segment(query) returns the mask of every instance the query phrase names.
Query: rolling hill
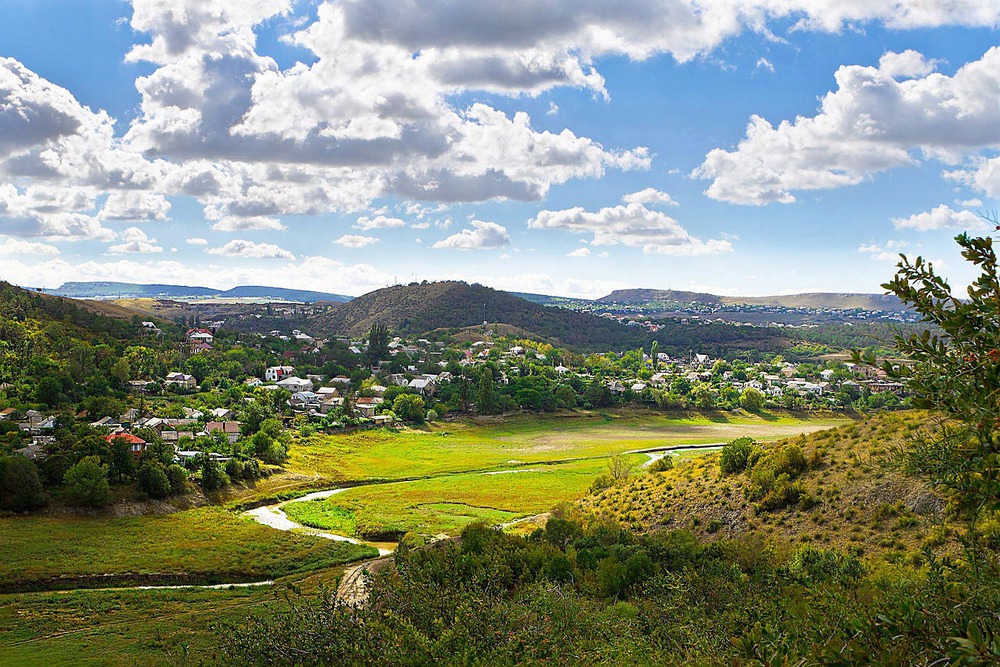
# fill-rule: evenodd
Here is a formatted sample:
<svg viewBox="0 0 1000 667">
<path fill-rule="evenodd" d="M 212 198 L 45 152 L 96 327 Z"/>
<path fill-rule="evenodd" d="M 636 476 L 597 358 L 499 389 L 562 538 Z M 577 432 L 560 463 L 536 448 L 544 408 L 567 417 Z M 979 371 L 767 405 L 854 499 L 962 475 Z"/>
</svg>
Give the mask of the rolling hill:
<svg viewBox="0 0 1000 667">
<path fill-rule="evenodd" d="M 323 301 L 338 302 L 349 301 L 352 297 L 344 295 L 314 291 L 263 286 L 240 286 L 225 290 L 194 286 L 183 286 L 163 284 L 141 284 L 117 282 L 66 282 L 58 288 L 43 291 L 54 295 L 75 298 L 107 299 L 138 298 L 154 298 L 182 300 L 186 298 L 247 298 L 280 301 L 309 302 Z"/>
<path fill-rule="evenodd" d="M 843 309 L 858 309 L 872 311 L 905 312 L 908 308 L 893 295 L 849 293 L 808 293 L 757 297 L 721 296 L 703 293 L 669 290 L 645 289 L 624 289 L 615 291 L 595 301 L 599 303 L 606 304 L 616 303 L 623 304 L 671 303 L 682 304 L 697 303 L 709 305 L 741 305 L 774 306 L 788 308 Z"/>
<path fill-rule="evenodd" d="M 536 336 L 579 349 L 613 349 L 640 345 L 644 339 L 640 332 L 633 332 L 618 323 L 590 315 L 540 305 L 514 295 L 480 285 L 470 285 L 462 282 L 446 281 L 395 286 L 374 291 L 315 316 L 313 326 L 319 333 L 326 335 L 343 334 L 361 337 L 375 321 L 386 324 L 392 331 L 408 335 L 422 334 L 441 328 L 462 328 L 481 324 L 484 320 L 513 326 L 530 332 Z"/>
</svg>

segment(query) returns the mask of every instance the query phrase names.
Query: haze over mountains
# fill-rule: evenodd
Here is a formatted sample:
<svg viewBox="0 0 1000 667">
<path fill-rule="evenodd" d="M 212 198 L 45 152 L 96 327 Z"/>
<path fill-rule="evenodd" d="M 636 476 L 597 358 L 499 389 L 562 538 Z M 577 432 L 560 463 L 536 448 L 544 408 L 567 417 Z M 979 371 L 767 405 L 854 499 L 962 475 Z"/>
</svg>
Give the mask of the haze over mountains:
<svg viewBox="0 0 1000 667">
<path fill-rule="evenodd" d="M 335 302 L 349 301 L 352 297 L 338 294 L 313 291 L 265 286 L 238 286 L 228 290 L 222 290 L 197 286 L 183 286 L 163 284 L 142 284 L 119 282 L 66 282 L 58 288 L 43 291 L 53 295 L 85 299 L 146 298 L 154 298 L 182 300 L 186 298 L 241 298 L 266 299 L 302 302 L 330 301 Z"/>
</svg>

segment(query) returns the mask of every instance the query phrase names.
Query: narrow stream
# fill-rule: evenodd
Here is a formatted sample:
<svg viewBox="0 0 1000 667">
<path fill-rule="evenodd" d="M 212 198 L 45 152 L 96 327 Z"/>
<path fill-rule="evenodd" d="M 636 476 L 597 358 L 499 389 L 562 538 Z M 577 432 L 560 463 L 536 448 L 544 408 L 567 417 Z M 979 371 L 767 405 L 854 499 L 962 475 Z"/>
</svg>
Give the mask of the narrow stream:
<svg viewBox="0 0 1000 667">
<path fill-rule="evenodd" d="M 356 544 L 364 543 L 353 538 L 304 526 L 290 519 L 282 509 L 286 504 L 324 499 L 345 491 L 351 487 L 342 487 L 311 493 L 301 497 L 279 503 L 274 505 L 264 506 L 244 512 L 260 524 L 279 530 L 300 532 L 335 541 L 341 541 Z M 378 547 L 379 555 L 382 556 L 391 554 L 393 550 Z"/>
<path fill-rule="evenodd" d="M 726 444 L 721 442 L 701 445 L 677 446 L 640 450 L 634 450 L 626 453 L 635 454 L 644 454 L 648 456 L 649 460 L 642 464 L 642 467 L 649 467 L 656 461 L 670 455 L 693 451 L 712 451 L 720 449 Z"/>
</svg>

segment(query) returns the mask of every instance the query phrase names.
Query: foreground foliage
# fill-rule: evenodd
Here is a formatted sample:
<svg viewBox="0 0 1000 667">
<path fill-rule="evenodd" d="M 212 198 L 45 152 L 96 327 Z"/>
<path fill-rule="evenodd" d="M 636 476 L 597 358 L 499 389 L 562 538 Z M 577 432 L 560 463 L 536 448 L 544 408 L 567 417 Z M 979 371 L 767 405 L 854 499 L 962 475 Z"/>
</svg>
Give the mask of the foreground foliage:
<svg viewBox="0 0 1000 667">
<path fill-rule="evenodd" d="M 226 628 L 224 663 L 261 665 L 534 664 L 764 664 L 911 665 L 956 660 L 955 664 L 987 664 L 998 657 L 990 644 L 999 629 L 995 613 L 1000 603 L 1000 587 L 996 576 L 974 582 L 968 569 L 956 561 L 932 559 L 922 570 L 869 566 L 842 552 L 805 547 L 786 559 L 755 539 L 704 544 L 685 531 L 636 535 L 605 521 L 581 522 L 556 517 L 529 538 L 512 537 L 477 524 L 465 529 L 461 542 L 396 553 L 395 568 L 375 576 L 369 605 L 363 609 L 347 607 L 327 595 L 316 598 L 293 598 L 290 611 Z"/>
</svg>

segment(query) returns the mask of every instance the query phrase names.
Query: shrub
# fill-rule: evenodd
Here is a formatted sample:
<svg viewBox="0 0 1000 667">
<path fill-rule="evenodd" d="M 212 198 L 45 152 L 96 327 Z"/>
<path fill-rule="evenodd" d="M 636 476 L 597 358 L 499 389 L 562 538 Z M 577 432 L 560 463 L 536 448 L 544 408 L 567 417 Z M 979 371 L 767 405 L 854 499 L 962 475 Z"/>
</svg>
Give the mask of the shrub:
<svg viewBox="0 0 1000 667">
<path fill-rule="evenodd" d="M 649 467 L 649 471 L 653 473 L 658 473 L 667 471 L 673 469 L 674 465 L 674 461 L 672 455 L 668 454 L 653 462 Z"/>
<path fill-rule="evenodd" d="M 253 458 L 242 462 L 242 479 L 250 481 L 256 480 L 261 477 L 261 471 L 259 462 Z"/>
<path fill-rule="evenodd" d="M 270 444 L 264 454 L 261 458 L 266 462 L 278 465 L 284 462 L 287 458 L 287 448 L 280 442 L 274 439 Z"/>
<path fill-rule="evenodd" d="M 791 481 L 788 475 L 783 473 L 774 478 L 772 483 L 766 488 L 759 498 L 760 502 L 760 508 L 764 510 L 776 510 L 799 502 L 803 492 L 801 487 L 798 483 Z"/>
<path fill-rule="evenodd" d="M 733 440 L 726 444 L 722 449 L 719 461 L 720 469 L 724 474 L 732 474 L 742 472 L 747 468 L 751 455 L 756 448 L 756 444 L 752 438 L 748 437 L 742 437 Z"/>
<path fill-rule="evenodd" d="M 401 394 L 393 400 L 392 408 L 393 412 L 402 420 L 418 423 L 422 423 L 425 418 L 425 404 L 421 397 L 414 394 Z"/>
<path fill-rule="evenodd" d="M 206 456 L 202 468 L 201 486 L 205 490 L 216 490 L 227 486 L 231 481 L 218 462 L 212 460 Z"/>
<path fill-rule="evenodd" d="M 614 484 L 614 479 L 609 475 L 601 475 L 595 479 L 590 488 L 590 493 L 597 493 L 613 486 Z"/>
<path fill-rule="evenodd" d="M 139 469 L 137 476 L 137 485 L 138 489 L 153 498 L 159 499 L 165 497 L 170 494 L 171 488 L 170 482 L 165 471 L 161 466 L 151 463 L 145 463 Z"/>
<path fill-rule="evenodd" d="M 856 580 L 861 578 L 864 573 L 863 565 L 855 556 L 851 556 L 835 550 L 821 550 L 810 547 L 803 547 L 796 554 L 789 565 L 789 572 L 794 576 L 804 582 L 818 582 Z"/>
<path fill-rule="evenodd" d="M 242 479 L 244 472 L 244 467 L 241 461 L 234 458 L 225 463 L 225 471 L 229 478 L 234 481 Z"/>
<path fill-rule="evenodd" d="M 579 524 L 559 517 L 550 517 L 546 523 L 544 532 L 544 536 L 547 542 L 560 549 L 563 550 L 573 541 L 582 536 L 582 530 Z"/>
</svg>

